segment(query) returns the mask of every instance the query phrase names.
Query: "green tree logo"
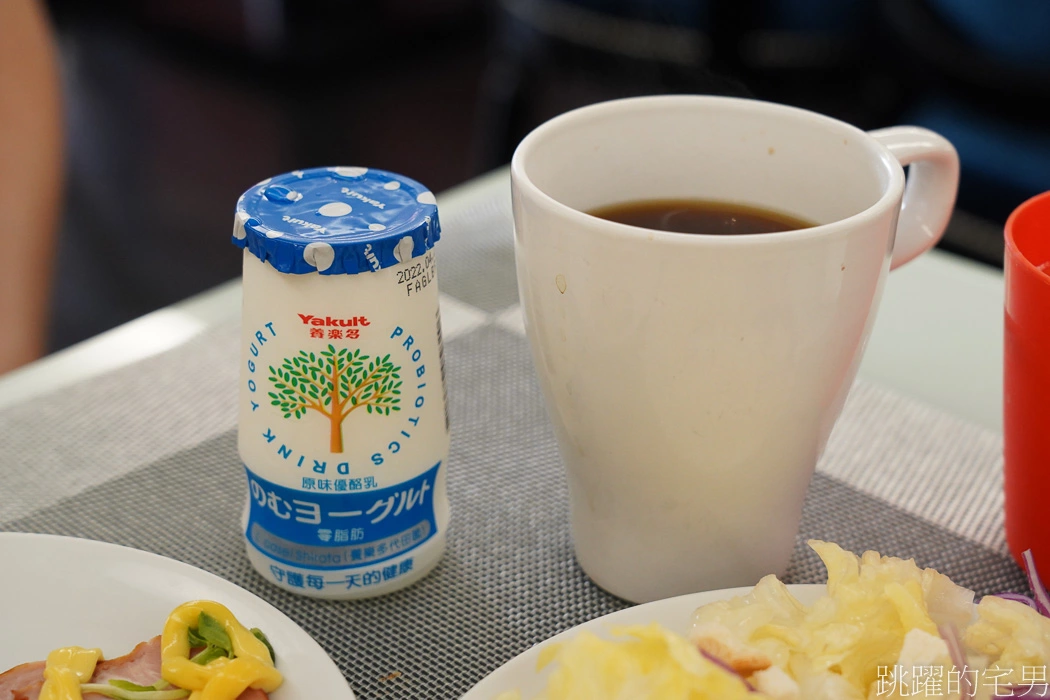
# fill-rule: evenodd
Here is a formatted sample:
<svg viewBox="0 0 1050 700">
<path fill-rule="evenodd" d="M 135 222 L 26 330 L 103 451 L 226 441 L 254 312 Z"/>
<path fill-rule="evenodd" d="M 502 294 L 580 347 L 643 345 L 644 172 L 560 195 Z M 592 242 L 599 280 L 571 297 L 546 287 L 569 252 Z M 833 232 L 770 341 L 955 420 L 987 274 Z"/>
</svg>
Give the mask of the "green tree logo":
<svg viewBox="0 0 1050 700">
<path fill-rule="evenodd" d="M 331 345 L 319 353 L 301 351 L 295 356 L 284 359 L 281 367 L 270 366 L 270 379 L 276 391 L 269 393 L 271 404 L 279 409 L 285 418 L 301 418 L 310 409 L 325 416 L 330 421 L 330 452 L 343 453 L 342 422 L 355 410 L 364 407 L 369 414 L 390 415 L 391 411 L 399 411 L 401 381 L 399 375 L 400 367 L 393 364 L 389 356 L 372 358 L 358 350 L 338 349 Z"/>
</svg>

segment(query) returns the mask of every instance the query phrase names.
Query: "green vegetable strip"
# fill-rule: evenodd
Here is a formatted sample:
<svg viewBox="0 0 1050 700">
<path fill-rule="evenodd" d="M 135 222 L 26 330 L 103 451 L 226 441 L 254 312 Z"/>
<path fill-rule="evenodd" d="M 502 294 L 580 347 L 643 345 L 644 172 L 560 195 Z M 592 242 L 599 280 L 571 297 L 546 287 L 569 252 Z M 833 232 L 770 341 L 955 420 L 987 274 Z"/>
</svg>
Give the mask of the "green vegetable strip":
<svg viewBox="0 0 1050 700">
<path fill-rule="evenodd" d="M 121 689 L 137 692 L 153 691 L 159 689 L 157 685 L 145 686 L 139 685 L 127 680 L 119 679 L 110 679 L 109 684 Z"/>
<path fill-rule="evenodd" d="M 275 652 L 266 635 L 258 628 L 251 628 L 250 632 L 265 645 L 269 652 L 272 662 L 276 664 L 276 659 Z"/>
<path fill-rule="evenodd" d="M 139 691 L 131 690 L 108 684 L 96 683 L 81 684 L 81 692 L 85 694 L 90 693 L 95 693 L 119 700 L 180 700 L 189 696 L 191 691 L 180 689 L 158 690 L 149 689 Z"/>
<path fill-rule="evenodd" d="M 216 620 L 205 612 L 201 612 L 199 616 L 198 623 L 197 634 L 207 642 L 210 646 L 214 646 L 224 650 L 231 656 L 233 652 L 232 643 L 223 626 Z"/>
<path fill-rule="evenodd" d="M 205 647 L 209 644 L 203 637 L 198 634 L 197 629 L 193 628 L 188 628 L 188 639 L 190 647 L 193 648 Z"/>
<path fill-rule="evenodd" d="M 221 623 L 205 612 L 201 612 L 198 619 L 198 626 L 195 630 L 191 628 L 188 635 L 191 648 L 203 647 L 205 648 L 191 658 L 194 663 L 205 665 L 218 658 L 224 657 L 233 658 L 232 642 Z"/>
<path fill-rule="evenodd" d="M 218 658 L 229 656 L 223 649 L 213 646 L 209 646 L 190 659 L 192 662 L 203 666 Z"/>
</svg>

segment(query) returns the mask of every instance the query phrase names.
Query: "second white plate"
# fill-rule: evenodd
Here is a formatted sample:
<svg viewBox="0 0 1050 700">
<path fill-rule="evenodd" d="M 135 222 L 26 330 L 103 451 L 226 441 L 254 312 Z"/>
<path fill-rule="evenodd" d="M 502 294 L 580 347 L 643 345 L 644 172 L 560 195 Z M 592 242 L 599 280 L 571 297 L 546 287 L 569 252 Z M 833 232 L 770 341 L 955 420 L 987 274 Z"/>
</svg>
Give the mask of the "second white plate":
<svg viewBox="0 0 1050 700">
<path fill-rule="evenodd" d="M 502 691 L 519 690 L 525 699 L 535 697 L 543 690 L 547 673 L 536 670 L 540 649 L 548 643 L 564 640 L 586 630 L 604 637 L 609 637 L 609 627 L 621 625 L 638 625 L 656 622 L 669 629 L 685 635 L 691 624 L 693 612 L 699 607 L 715 601 L 727 599 L 750 592 L 751 586 L 690 594 L 636 606 L 594 619 L 562 633 L 529 649 L 502 666 L 484 679 L 464 695 L 462 700 L 494 700 Z M 803 604 L 811 604 L 824 594 L 826 589 L 824 585 L 809 584 L 805 585 L 789 585 L 788 589 Z"/>
</svg>

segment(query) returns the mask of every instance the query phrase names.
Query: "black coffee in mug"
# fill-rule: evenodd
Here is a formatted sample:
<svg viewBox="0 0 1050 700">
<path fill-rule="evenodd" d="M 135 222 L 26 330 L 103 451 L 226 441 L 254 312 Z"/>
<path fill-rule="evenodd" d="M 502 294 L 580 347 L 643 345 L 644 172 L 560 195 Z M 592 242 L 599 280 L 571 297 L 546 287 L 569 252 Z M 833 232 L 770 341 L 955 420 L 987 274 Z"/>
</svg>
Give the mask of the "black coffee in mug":
<svg viewBox="0 0 1050 700">
<path fill-rule="evenodd" d="M 817 224 L 781 212 L 735 203 L 695 199 L 661 199 L 618 203 L 589 211 L 591 215 L 614 222 L 650 229 L 687 234 L 732 235 L 781 232 L 809 228 Z"/>
</svg>

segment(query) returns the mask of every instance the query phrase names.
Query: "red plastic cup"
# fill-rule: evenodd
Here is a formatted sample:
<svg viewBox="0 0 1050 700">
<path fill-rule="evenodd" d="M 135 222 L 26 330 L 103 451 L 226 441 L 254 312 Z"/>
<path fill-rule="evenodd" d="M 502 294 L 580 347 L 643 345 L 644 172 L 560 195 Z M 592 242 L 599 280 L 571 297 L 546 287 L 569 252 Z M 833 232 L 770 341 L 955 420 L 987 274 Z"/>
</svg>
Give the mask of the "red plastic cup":
<svg viewBox="0 0 1050 700">
<path fill-rule="evenodd" d="M 1005 226 L 1006 251 L 1005 264 L 1004 409 L 1005 521 L 1008 546 L 1017 560 L 1025 549 L 1032 549 L 1037 567 L 1043 572 L 1050 572 L 1050 191 L 1024 202 L 1012 213 Z"/>
</svg>

